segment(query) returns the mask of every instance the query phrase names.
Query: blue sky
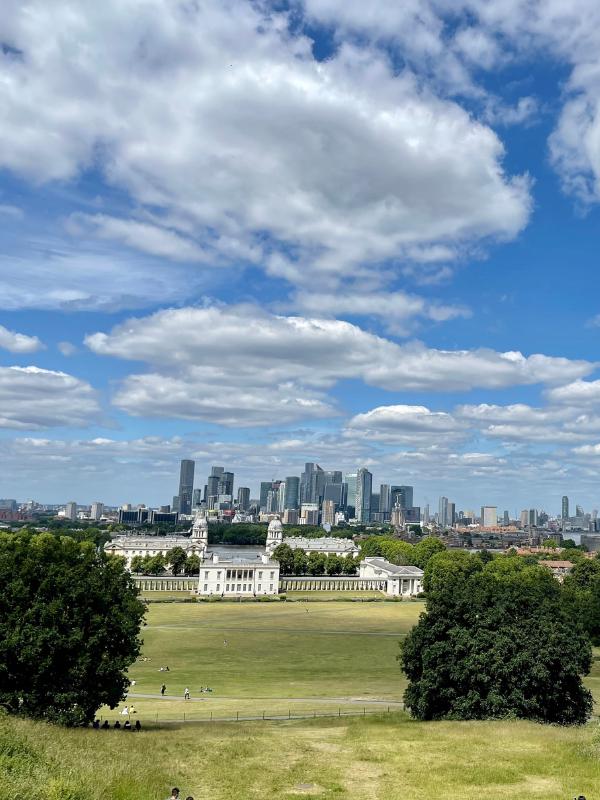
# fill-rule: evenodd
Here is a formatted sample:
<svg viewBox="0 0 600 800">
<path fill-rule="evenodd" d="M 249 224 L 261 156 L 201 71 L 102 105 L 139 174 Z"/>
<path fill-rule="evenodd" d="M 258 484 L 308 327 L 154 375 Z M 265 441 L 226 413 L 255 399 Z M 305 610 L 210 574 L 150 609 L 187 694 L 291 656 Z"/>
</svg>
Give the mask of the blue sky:
<svg viewBox="0 0 600 800">
<path fill-rule="evenodd" d="M 368 465 L 378 482 L 412 483 L 421 506 L 445 494 L 465 510 L 492 503 L 513 512 L 532 505 L 556 513 L 563 493 L 589 510 L 600 505 L 597 486 L 600 440 L 599 308 L 597 278 L 600 208 L 600 8 L 591 0 L 424 0 L 402 3 L 315 0 L 281 3 L 206 0 L 194 5 L 158 0 L 107 2 L 95 8 L 60 0 L 49 9 L 41 0 L 13 1 L 0 23 L 0 298 L 0 496 L 43 501 L 167 502 L 176 489 L 178 459 L 195 457 L 200 486 L 212 463 L 235 469 L 237 486 L 300 472 L 305 459 L 349 471 Z"/>
</svg>

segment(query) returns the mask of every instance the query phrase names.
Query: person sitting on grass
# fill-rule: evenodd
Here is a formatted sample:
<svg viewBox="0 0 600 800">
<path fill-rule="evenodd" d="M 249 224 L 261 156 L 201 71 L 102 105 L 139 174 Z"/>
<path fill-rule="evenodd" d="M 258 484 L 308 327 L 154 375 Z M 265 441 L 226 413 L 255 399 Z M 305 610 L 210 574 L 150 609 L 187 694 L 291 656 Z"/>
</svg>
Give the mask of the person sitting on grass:
<svg viewBox="0 0 600 800">
<path fill-rule="evenodd" d="M 135 723 L 135 730 L 139 732 L 140 731 L 142 726 L 141 725 L 139 718 Z"/>
<path fill-rule="evenodd" d="M 101 729 L 106 730 L 110 728 L 108 720 L 104 720 L 103 725 L 102 723 Z"/>
<path fill-rule="evenodd" d="M 123 729 L 128 731 L 132 730 L 132 728 L 131 723 L 129 719 L 127 719 L 124 724 Z"/>
<path fill-rule="evenodd" d="M 178 800 L 179 796 L 179 789 L 175 786 L 171 791 L 171 795 L 169 799 L 167 800 Z"/>
<path fill-rule="evenodd" d="M 120 721 L 117 719 L 114 724 L 114 729 L 120 729 L 121 727 Z"/>
</svg>

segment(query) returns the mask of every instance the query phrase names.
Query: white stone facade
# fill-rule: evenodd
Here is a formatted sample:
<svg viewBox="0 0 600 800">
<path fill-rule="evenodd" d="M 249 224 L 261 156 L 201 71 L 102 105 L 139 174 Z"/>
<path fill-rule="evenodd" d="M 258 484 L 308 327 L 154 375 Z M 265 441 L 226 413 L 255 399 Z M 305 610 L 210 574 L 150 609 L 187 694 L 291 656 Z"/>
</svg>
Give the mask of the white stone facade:
<svg viewBox="0 0 600 800">
<path fill-rule="evenodd" d="M 235 559 L 229 560 L 222 560 L 213 553 L 212 560 L 206 560 L 201 564 L 198 585 L 198 594 L 204 596 L 246 596 L 275 595 L 279 593 L 279 563 L 271 560 L 265 555 L 262 559 L 248 560 Z"/>
<path fill-rule="evenodd" d="M 369 557 L 361 561 L 359 567 L 359 577 L 365 579 L 380 579 L 386 581 L 386 594 L 393 596 L 415 596 L 423 592 L 423 570 L 413 566 L 403 566 L 395 565 L 382 558 L 374 557 Z"/>
<path fill-rule="evenodd" d="M 351 539 L 328 537 L 311 538 L 305 537 L 287 537 L 282 541 L 293 549 L 302 549 L 308 554 L 315 552 L 330 555 L 330 554 L 344 557 L 349 555 L 354 557 L 359 555 L 360 550 Z"/>
</svg>

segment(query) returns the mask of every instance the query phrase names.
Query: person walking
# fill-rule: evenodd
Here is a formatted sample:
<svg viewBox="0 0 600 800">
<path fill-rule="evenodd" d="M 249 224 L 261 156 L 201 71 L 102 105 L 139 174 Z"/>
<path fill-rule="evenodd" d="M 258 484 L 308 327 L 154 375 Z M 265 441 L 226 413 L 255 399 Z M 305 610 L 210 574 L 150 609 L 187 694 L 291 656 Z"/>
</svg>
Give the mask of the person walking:
<svg viewBox="0 0 600 800">
<path fill-rule="evenodd" d="M 190 700 L 190 692 L 188 687 L 186 687 L 184 691 L 184 700 Z"/>
<path fill-rule="evenodd" d="M 167 686 L 163 683 L 160 690 L 161 692 L 161 696 L 165 697 L 164 696 L 166 691 Z"/>
</svg>

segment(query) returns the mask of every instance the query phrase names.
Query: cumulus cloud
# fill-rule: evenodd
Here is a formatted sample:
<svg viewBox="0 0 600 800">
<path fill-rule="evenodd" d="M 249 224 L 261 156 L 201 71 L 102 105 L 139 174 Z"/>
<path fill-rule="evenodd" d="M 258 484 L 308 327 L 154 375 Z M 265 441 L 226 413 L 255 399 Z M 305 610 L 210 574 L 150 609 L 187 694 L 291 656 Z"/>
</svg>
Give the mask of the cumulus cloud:
<svg viewBox="0 0 600 800">
<path fill-rule="evenodd" d="M 179 5 L 160 0 L 143 5 L 108 0 L 101 8 L 88 4 L 75 7 L 65 0 L 48 5 L 41 0 L 11 1 L 0 23 L 0 35 L 19 56 L 2 54 L 0 165 L 36 181 L 73 180 L 92 163 L 110 183 L 128 192 L 138 208 L 153 212 L 155 224 L 104 215 L 89 216 L 85 223 L 99 235 L 174 258 L 194 258 L 206 247 L 233 259 L 265 242 L 272 255 L 285 255 L 283 262 L 265 260 L 271 270 L 288 259 L 304 267 L 287 275 L 308 282 L 313 273 L 337 276 L 350 265 L 380 263 L 383 259 L 408 257 L 416 248 L 442 244 L 451 252 L 462 243 L 489 237 L 513 238 L 528 221 L 530 202 L 527 177 L 507 175 L 502 167 L 504 148 L 495 133 L 452 101 L 438 98 L 421 86 L 408 70 L 396 75 L 387 57 L 377 50 L 344 44 L 330 60 L 316 61 L 308 38 L 290 33 L 287 16 L 243 0 Z M 427 25 L 422 25 L 421 44 L 427 37 Z"/>
<path fill-rule="evenodd" d="M 31 429 L 39 429 L 59 426 L 84 427 L 99 419 L 100 410 L 95 392 L 89 384 L 71 375 L 61 372 L 42 369 L 34 366 L 22 367 L 0 367 L 0 428 Z"/>
<path fill-rule="evenodd" d="M 434 445 L 444 449 L 466 438 L 467 432 L 466 425 L 445 412 L 435 412 L 423 406 L 392 405 L 377 407 L 367 412 L 356 415 L 348 422 L 344 433 L 347 438 L 361 437 L 375 442 L 379 441 L 388 444 L 399 444 L 423 447 Z"/>
<path fill-rule="evenodd" d="M 579 380 L 547 390 L 546 396 L 550 402 L 575 407 L 582 407 L 595 406 L 600 404 L 600 380 L 589 381 Z"/>
<path fill-rule="evenodd" d="M 131 376 L 121 384 L 114 401 L 130 412 L 225 421 L 229 424 L 259 424 L 252 410 L 272 400 L 271 418 L 274 425 L 280 412 L 283 419 L 323 416 L 334 412 L 322 393 L 344 379 L 353 378 L 389 391 L 431 390 L 436 391 L 467 390 L 476 387 L 494 388 L 561 381 L 590 373 L 594 364 L 536 354 L 529 356 L 513 352 L 502 353 L 485 349 L 469 351 L 446 351 L 429 348 L 419 342 L 400 345 L 345 321 L 267 314 L 252 306 L 171 309 L 124 322 L 108 333 L 100 332 L 86 336 L 85 344 L 96 354 L 144 362 L 153 366 L 153 372 Z"/>
<path fill-rule="evenodd" d="M 343 316 L 348 315 L 378 318 L 389 332 L 398 335 L 408 335 L 419 322 L 425 320 L 436 322 L 443 322 L 459 318 L 467 318 L 471 316 L 470 310 L 462 305 L 450 305 L 428 300 L 420 296 L 399 291 L 393 292 L 374 292 L 364 291 L 362 286 L 349 287 L 342 293 L 333 294 L 304 291 L 297 292 L 294 297 L 294 306 L 299 310 L 322 317 L 338 315 Z"/>
<path fill-rule="evenodd" d="M 7 350 L 14 353 L 29 353 L 37 351 L 44 348 L 43 344 L 37 336 L 31 336 L 15 332 L 10 330 L 5 327 L 0 325 L 0 348 Z"/>
</svg>

